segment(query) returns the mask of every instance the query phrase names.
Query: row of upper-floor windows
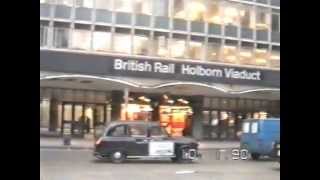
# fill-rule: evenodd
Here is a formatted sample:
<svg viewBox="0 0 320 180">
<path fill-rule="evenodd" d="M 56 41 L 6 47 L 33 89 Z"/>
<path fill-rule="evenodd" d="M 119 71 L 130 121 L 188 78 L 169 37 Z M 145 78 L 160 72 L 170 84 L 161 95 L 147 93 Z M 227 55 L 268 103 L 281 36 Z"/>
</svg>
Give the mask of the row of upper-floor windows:
<svg viewBox="0 0 320 180">
<path fill-rule="evenodd" d="M 94 7 L 98 10 L 104 10 L 120 12 L 132 13 L 165 17 L 190 21 L 196 21 L 222 25 L 232 25 L 255 30 L 271 30 L 276 32 L 280 32 L 280 15 L 279 10 L 274 10 L 269 7 L 250 5 L 232 1 L 224 0 L 50 0 L 42 0 L 42 2 L 46 3 L 50 2 L 54 4 L 71 7 L 75 7 L 77 9 L 86 8 L 90 9 Z"/>
<path fill-rule="evenodd" d="M 173 34 L 162 32 L 153 32 L 142 30 L 137 30 L 121 28 L 109 29 L 100 29 L 90 30 L 75 26 L 74 29 L 59 27 L 40 26 L 40 47 L 55 48 L 69 49 L 99 52 L 107 52 L 138 55 L 161 57 L 167 58 L 184 59 L 225 63 L 275 68 L 280 68 L 280 46 L 271 46 L 268 44 L 256 44 L 249 42 L 242 42 L 234 40 L 229 40 L 217 38 L 206 38 L 198 36 L 189 36 L 182 34 Z"/>
</svg>

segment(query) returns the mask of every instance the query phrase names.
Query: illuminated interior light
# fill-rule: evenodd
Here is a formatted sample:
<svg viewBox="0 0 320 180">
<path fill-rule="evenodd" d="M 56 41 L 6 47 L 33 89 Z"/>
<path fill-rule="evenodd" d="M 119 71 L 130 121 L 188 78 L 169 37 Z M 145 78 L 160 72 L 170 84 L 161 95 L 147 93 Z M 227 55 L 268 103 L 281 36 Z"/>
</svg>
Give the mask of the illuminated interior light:
<svg viewBox="0 0 320 180">
<path fill-rule="evenodd" d="M 174 100 L 170 100 L 172 99 L 166 101 L 169 103 L 172 104 L 174 103 Z"/>
<path fill-rule="evenodd" d="M 164 99 L 166 99 L 167 101 L 168 97 L 167 95 L 163 95 Z"/>
<path fill-rule="evenodd" d="M 273 60 L 280 60 L 280 56 L 276 55 L 272 55 L 270 58 Z"/>
<path fill-rule="evenodd" d="M 227 60 L 231 61 L 235 61 L 236 60 L 236 56 L 230 55 L 231 56 L 227 56 L 226 59 Z"/>
<path fill-rule="evenodd" d="M 234 46 L 228 46 L 226 45 L 222 48 L 227 49 L 233 49 L 233 50 L 237 48 Z"/>
<path fill-rule="evenodd" d="M 145 102 L 149 102 L 152 101 L 148 98 L 145 98 L 144 100 Z"/>
<path fill-rule="evenodd" d="M 255 52 L 262 53 L 267 53 L 267 50 L 265 49 L 255 49 Z"/>
<path fill-rule="evenodd" d="M 267 60 L 262 58 L 257 58 L 256 61 L 259 65 L 260 63 L 263 64 L 267 62 Z"/>
<path fill-rule="evenodd" d="M 264 29 L 268 29 L 268 25 L 264 23 L 257 23 L 256 26 L 258 28 Z"/>
<path fill-rule="evenodd" d="M 240 16 L 245 16 L 245 11 L 243 10 L 240 11 Z"/>
<path fill-rule="evenodd" d="M 214 52 L 210 54 L 212 55 L 210 56 L 216 56 L 218 54 Z"/>
<path fill-rule="evenodd" d="M 248 52 L 240 52 L 240 55 L 244 57 L 252 57 L 252 53 Z"/>
<path fill-rule="evenodd" d="M 231 7 L 227 7 L 226 9 L 225 7 L 224 14 L 225 16 L 234 17 L 238 15 L 238 10 L 235 8 Z"/>
<path fill-rule="evenodd" d="M 222 20 L 220 16 L 214 16 L 210 18 L 209 17 L 208 21 L 216 24 L 222 24 L 223 21 Z"/>
</svg>

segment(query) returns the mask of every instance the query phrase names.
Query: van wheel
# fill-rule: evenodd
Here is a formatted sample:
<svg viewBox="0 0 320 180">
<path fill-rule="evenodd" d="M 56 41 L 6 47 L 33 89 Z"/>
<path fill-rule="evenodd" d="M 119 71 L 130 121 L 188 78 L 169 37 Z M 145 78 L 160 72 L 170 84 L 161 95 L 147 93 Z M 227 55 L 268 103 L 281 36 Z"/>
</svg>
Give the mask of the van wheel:
<svg viewBox="0 0 320 180">
<path fill-rule="evenodd" d="M 121 151 L 114 151 L 111 155 L 111 161 L 114 163 L 123 163 L 126 158 L 125 154 Z"/>
<path fill-rule="evenodd" d="M 256 153 L 252 153 L 251 156 L 253 160 L 258 160 L 260 156 L 260 154 Z"/>
</svg>

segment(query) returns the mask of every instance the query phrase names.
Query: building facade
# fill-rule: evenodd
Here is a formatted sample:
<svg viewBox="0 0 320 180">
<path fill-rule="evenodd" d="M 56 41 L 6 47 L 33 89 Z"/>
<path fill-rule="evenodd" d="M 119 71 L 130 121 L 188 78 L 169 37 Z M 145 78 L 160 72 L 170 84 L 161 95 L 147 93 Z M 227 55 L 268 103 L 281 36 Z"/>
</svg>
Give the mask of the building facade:
<svg viewBox="0 0 320 180">
<path fill-rule="evenodd" d="M 241 123 L 243 119 L 252 118 L 280 117 L 280 0 L 79 0 L 40 0 L 40 120 L 41 132 L 63 133 L 68 127 L 74 136 L 94 133 L 97 126 L 115 120 L 134 120 L 157 121 L 165 126 L 172 135 L 189 135 L 199 139 L 220 140 L 237 140 L 241 133 Z"/>
</svg>

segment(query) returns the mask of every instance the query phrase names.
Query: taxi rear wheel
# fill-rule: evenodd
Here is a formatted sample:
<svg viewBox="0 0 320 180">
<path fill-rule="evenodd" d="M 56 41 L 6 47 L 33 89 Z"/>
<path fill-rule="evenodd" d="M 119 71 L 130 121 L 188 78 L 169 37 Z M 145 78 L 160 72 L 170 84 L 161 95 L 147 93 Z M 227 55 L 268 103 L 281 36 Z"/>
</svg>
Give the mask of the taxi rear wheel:
<svg viewBox="0 0 320 180">
<path fill-rule="evenodd" d="M 193 161 L 190 159 L 184 159 L 183 157 L 183 153 L 185 153 L 189 151 L 189 148 L 184 148 L 180 149 L 179 153 L 177 153 L 177 156 L 173 158 L 171 158 L 172 162 L 177 163 L 190 163 Z"/>
<path fill-rule="evenodd" d="M 125 152 L 119 151 L 114 151 L 111 155 L 111 161 L 114 163 L 123 163 L 125 161 L 126 157 L 127 156 L 123 153 Z"/>
</svg>

